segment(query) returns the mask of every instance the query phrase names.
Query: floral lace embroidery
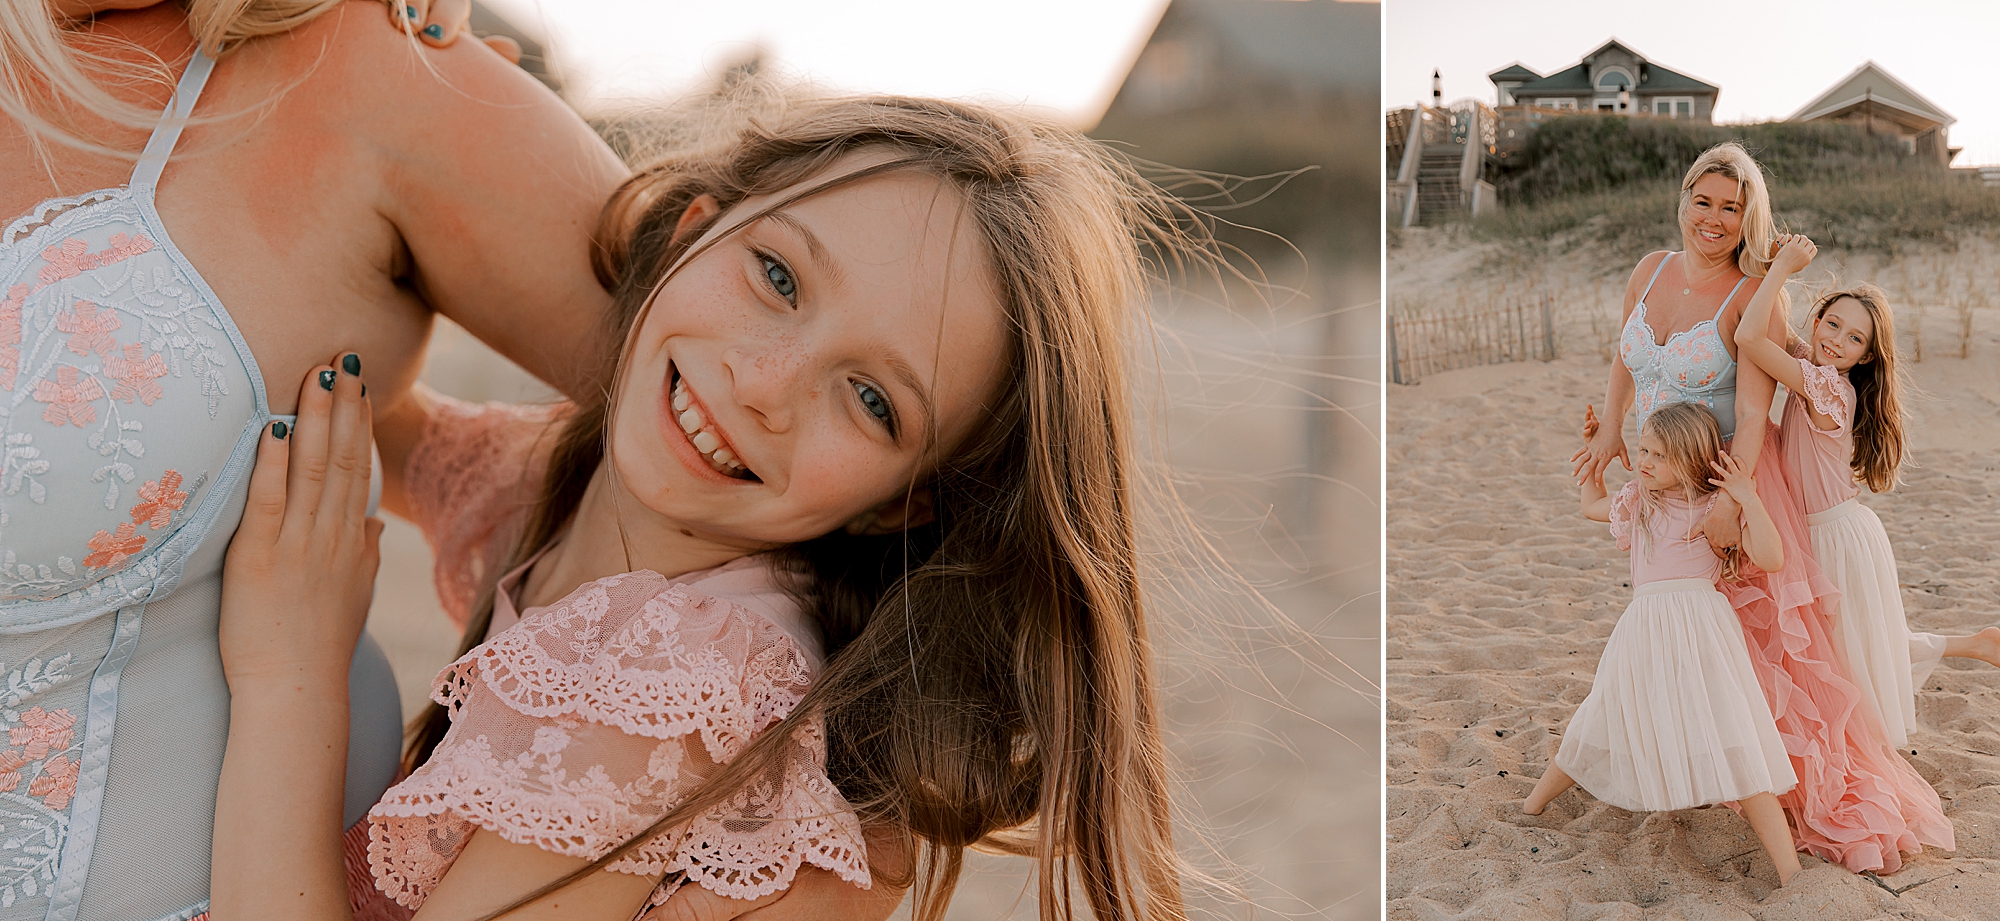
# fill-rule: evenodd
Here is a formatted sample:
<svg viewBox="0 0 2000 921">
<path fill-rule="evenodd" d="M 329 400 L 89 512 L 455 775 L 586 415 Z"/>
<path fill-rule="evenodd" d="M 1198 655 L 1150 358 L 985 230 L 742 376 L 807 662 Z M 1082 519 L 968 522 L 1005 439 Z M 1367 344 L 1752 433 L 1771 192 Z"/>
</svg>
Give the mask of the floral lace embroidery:
<svg viewBox="0 0 2000 921">
<path fill-rule="evenodd" d="M 379 889 L 407 908 L 421 905 L 477 827 L 557 853 L 594 859 L 642 831 L 797 705 L 811 678 L 805 655 L 776 625 L 740 607 L 643 571 L 599 580 L 527 619 L 454 663 L 439 676 L 432 697 L 452 710 L 453 727 L 429 762 L 387 794 L 370 813 L 369 861 Z M 643 844 L 608 868 L 643 875 L 675 873 L 726 897 L 751 898 L 784 889 L 802 864 L 817 865 L 865 888 L 869 883 L 859 822 L 824 773 L 825 741 L 817 722 L 802 727 L 771 771 L 697 819 Z"/>
<path fill-rule="evenodd" d="M 1852 423 L 1856 400 L 1856 394 L 1852 386 L 1836 368 L 1817 365 L 1806 359 L 1800 359 L 1805 395 L 1815 410 L 1833 419 L 1837 423 L 1834 429 L 1823 430 L 1814 425 L 1811 429 L 1823 435 L 1837 438 L 1844 434 Z"/>
<path fill-rule="evenodd" d="M 0 844 L 0 908 L 11 908 L 20 898 L 42 895 L 53 880 L 70 824 L 66 812 L 74 797 L 80 770 L 81 743 L 75 738 L 76 717 L 66 708 L 49 710 L 37 705 L 17 711 L 20 704 L 72 680 L 70 655 L 65 654 L 46 660 L 36 658 L 11 671 L 0 665 L 6 684 L 0 691 L 0 731 L 4 731 L 6 748 L 0 750 L 0 832 L 6 836 Z"/>
</svg>

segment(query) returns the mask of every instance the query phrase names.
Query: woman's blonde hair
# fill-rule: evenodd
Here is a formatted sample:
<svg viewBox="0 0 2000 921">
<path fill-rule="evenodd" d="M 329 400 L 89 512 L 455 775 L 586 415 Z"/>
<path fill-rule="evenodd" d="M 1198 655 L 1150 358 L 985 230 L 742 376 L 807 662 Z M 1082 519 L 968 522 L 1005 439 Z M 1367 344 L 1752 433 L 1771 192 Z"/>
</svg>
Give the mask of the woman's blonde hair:
<svg viewBox="0 0 2000 921">
<path fill-rule="evenodd" d="M 1772 247 L 1777 232 L 1764 175 L 1758 164 L 1738 142 L 1730 141 L 1712 147 L 1700 155 L 1684 176 L 1676 218 L 1683 221 L 1692 201 L 1692 188 L 1704 175 L 1719 174 L 1737 182 L 1739 199 L 1743 212 L 1736 258 L 1739 270 L 1749 277 L 1764 278 L 1773 259 Z"/>
<path fill-rule="evenodd" d="M 166 63 L 149 54 L 136 63 L 124 55 L 107 54 L 107 39 L 90 36 L 59 20 L 47 0 L 0 0 L 0 114 L 25 127 L 37 143 L 51 142 L 100 153 L 136 156 L 138 151 L 114 147 L 85 127 L 98 121 L 122 128 L 150 129 L 161 117 L 157 108 L 126 103 L 104 86 L 147 81 L 171 87 L 176 77 Z M 287 32 L 339 6 L 344 0 L 184 0 L 189 29 L 205 52 L 218 58 L 250 38 Z"/>
<path fill-rule="evenodd" d="M 891 536 L 831 532 L 781 551 L 827 641 L 828 663 L 796 710 L 647 831 L 570 878 L 575 879 L 708 809 L 769 770 L 787 737 L 814 718 L 826 720 L 830 777 L 871 827 L 903 829 L 916 861 L 916 919 L 942 917 L 969 847 L 982 846 L 1035 858 L 1041 918 L 1074 918 L 1077 888 L 1093 917 L 1106 920 L 1183 918 L 1183 866 L 1174 849 L 1159 699 L 1148 635 L 1136 522 L 1140 495 L 1127 354 L 1147 291 L 1146 260 L 1192 251 L 1185 212 L 1114 153 L 1066 129 L 1025 115 L 947 101 L 898 97 L 815 99 L 746 92 L 676 120 L 666 155 L 640 167 L 603 211 L 596 262 L 621 324 L 606 340 L 621 343 L 652 294 L 722 213 L 736 227 L 826 189 L 890 171 L 921 171 L 951 184 L 976 228 L 1011 332 L 1004 377 L 979 426 L 917 485 L 931 494 L 936 521 Z M 507 568 L 519 565 L 567 525 L 605 452 L 612 394 L 580 403 L 561 429 L 538 504 Z M 447 729 L 443 709 L 434 707 L 413 726 L 407 765 L 420 765 Z M 722 206 L 704 226 L 676 233 L 680 217 L 703 195 Z M 886 160 L 820 183 L 842 159 L 862 150 L 884 153 Z M 467 649 L 483 640 L 494 602 L 490 586 L 468 625 Z M 776 199 L 741 223 L 730 212 L 751 196 Z"/>
<path fill-rule="evenodd" d="M 1855 479 L 1876 493 L 1888 492 L 1895 486 L 1905 450 L 1904 428 L 1906 417 L 1896 365 L 1897 359 L 1892 309 L 1884 291 L 1866 283 L 1824 294 L 1816 300 L 1808 320 L 1807 335 L 1832 304 L 1844 298 L 1856 301 L 1869 313 L 1873 326 L 1868 355 L 1847 374 L 1856 391 L 1857 403 L 1852 423 L 1853 449 L 1850 463 Z"/>
</svg>

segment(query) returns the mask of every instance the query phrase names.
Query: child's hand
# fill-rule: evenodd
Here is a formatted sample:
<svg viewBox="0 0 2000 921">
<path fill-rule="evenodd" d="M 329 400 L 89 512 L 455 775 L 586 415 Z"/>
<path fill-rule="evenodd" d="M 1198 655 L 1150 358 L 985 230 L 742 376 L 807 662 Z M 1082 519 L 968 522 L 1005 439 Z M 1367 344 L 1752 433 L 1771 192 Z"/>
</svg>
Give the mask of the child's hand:
<svg viewBox="0 0 2000 921">
<path fill-rule="evenodd" d="M 430 46 L 442 48 L 451 46 L 460 35 L 470 30 L 471 0 L 385 0 L 392 25 L 415 35 Z M 520 65 L 523 50 L 516 41 L 504 35 L 485 36 L 482 41 L 513 64 Z"/>
<path fill-rule="evenodd" d="M 360 377 L 323 366 L 309 373 L 300 393 L 296 426 L 274 421 L 262 434 L 245 510 L 226 557 L 220 623 L 221 651 L 226 678 L 235 694 L 277 683 L 290 688 L 302 682 L 344 682 L 372 597 L 381 522 L 366 517 L 371 467 L 371 417 Z M 358 359 L 342 355 L 344 367 L 359 370 Z"/>
<path fill-rule="evenodd" d="M 1803 234 L 1786 234 L 1778 237 L 1774 244 L 1776 252 L 1769 270 L 1771 274 L 1791 275 L 1801 271 L 1809 265 L 1816 256 L 1817 246 Z"/>
<path fill-rule="evenodd" d="M 1586 412 L 1581 430 L 1582 439 L 1586 444 L 1594 438 L 1599 428 L 1599 421 L 1594 414 L 1594 408 L 1593 404 L 1586 404 Z"/>
<path fill-rule="evenodd" d="M 1730 454 L 1724 451 L 1712 465 L 1719 475 L 1711 479 L 1710 483 L 1719 487 L 1740 505 L 1747 505 L 1756 500 L 1756 485 L 1753 476 L 1743 470 Z"/>
</svg>

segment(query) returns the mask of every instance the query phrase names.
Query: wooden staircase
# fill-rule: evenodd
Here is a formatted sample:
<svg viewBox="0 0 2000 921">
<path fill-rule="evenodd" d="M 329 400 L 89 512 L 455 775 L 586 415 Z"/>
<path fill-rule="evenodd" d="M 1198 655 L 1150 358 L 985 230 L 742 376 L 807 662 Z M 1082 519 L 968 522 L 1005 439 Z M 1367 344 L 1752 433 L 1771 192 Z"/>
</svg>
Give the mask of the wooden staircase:
<svg viewBox="0 0 2000 921">
<path fill-rule="evenodd" d="M 1464 146 L 1460 144 L 1434 144 L 1425 146 L 1421 153 L 1417 182 L 1417 224 L 1427 226 L 1440 224 L 1464 212 L 1464 196 L 1460 181 L 1460 174 L 1464 156 Z"/>
</svg>

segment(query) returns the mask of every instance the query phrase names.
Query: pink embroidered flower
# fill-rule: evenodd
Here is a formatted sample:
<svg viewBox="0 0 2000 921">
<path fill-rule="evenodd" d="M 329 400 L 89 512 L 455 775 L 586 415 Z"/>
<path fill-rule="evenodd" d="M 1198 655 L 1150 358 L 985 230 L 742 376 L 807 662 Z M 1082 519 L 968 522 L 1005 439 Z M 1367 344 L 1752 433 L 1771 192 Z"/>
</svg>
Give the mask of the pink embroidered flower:
<svg viewBox="0 0 2000 921">
<path fill-rule="evenodd" d="M 38 271 L 37 281 L 44 286 L 79 275 L 84 271 L 95 267 L 95 261 L 88 252 L 88 242 L 77 238 L 67 238 L 60 244 L 46 248 L 41 255 L 46 264 Z"/>
<path fill-rule="evenodd" d="M 165 527 L 171 522 L 172 513 L 182 508 L 188 497 L 187 493 L 178 489 L 184 478 L 174 470 L 166 470 L 159 481 L 148 481 L 137 490 L 142 501 L 130 510 L 132 521 L 148 523 L 153 530 Z"/>
<path fill-rule="evenodd" d="M 59 331 L 72 334 L 66 345 L 75 354 L 85 356 L 92 354 L 107 355 L 116 347 L 116 342 L 109 334 L 122 326 L 121 320 L 114 311 L 102 311 L 94 302 L 79 300 L 72 310 L 59 312 L 55 325 Z"/>
<path fill-rule="evenodd" d="M 11 391 L 15 386 L 19 363 L 18 346 L 22 340 L 22 310 L 26 298 L 31 292 L 27 285 L 16 285 L 10 288 L 4 300 L 0 300 L 0 387 Z"/>
<path fill-rule="evenodd" d="M 80 428 L 97 419 L 97 412 L 91 402 L 106 395 L 95 377 L 82 376 L 76 368 L 69 366 L 58 367 L 55 381 L 44 379 L 36 382 L 33 398 L 48 405 L 43 414 L 44 420 L 58 426 L 73 423 Z"/>
<path fill-rule="evenodd" d="M 20 725 L 9 729 L 9 743 L 23 747 L 27 758 L 32 760 L 46 757 L 51 750 L 60 751 L 68 748 L 73 741 L 75 717 L 66 709 L 48 711 L 37 705 L 22 713 Z"/>
<path fill-rule="evenodd" d="M 143 343 L 134 342 L 124 346 L 122 351 L 113 350 L 105 357 L 104 366 L 105 373 L 118 381 L 111 391 L 111 397 L 129 403 L 137 399 L 150 406 L 163 395 L 163 389 L 155 380 L 168 375 L 168 368 L 158 353 L 147 355 Z"/>
<path fill-rule="evenodd" d="M 81 763 L 70 762 L 66 755 L 60 755 L 43 763 L 41 771 L 29 788 L 30 795 L 42 797 L 46 808 L 59 811 L 66 809 L 74 795 Z"/>
<path fill-rule="evenodd" d="M 21 779 L 20 770 L 34 760 L 20 751 L 10 749 L 0 753 L 0 792 L 11 792 L 17 788 Z"/>
<path fill-rule="evenodd" d="M 82 561 L 86 567 L 100 568 L 114 566 L 143 549 L 147 539 L 136 535 L 136 528 L 133 522 L 127 521 L 119 524 L 115 532 L 110 532 L 100 529 L 88 542 L 88 547 L 94 551 Z"/>
<path fill-rule="evenodd" d="M 144 235 L 128 236 L 122 232 L 115 232 L 108 238 L 109 247 L 95 256 L 96 267 L 110 265 L 150 251 L 154 246 L 154 242 Z"/>
</svg>

